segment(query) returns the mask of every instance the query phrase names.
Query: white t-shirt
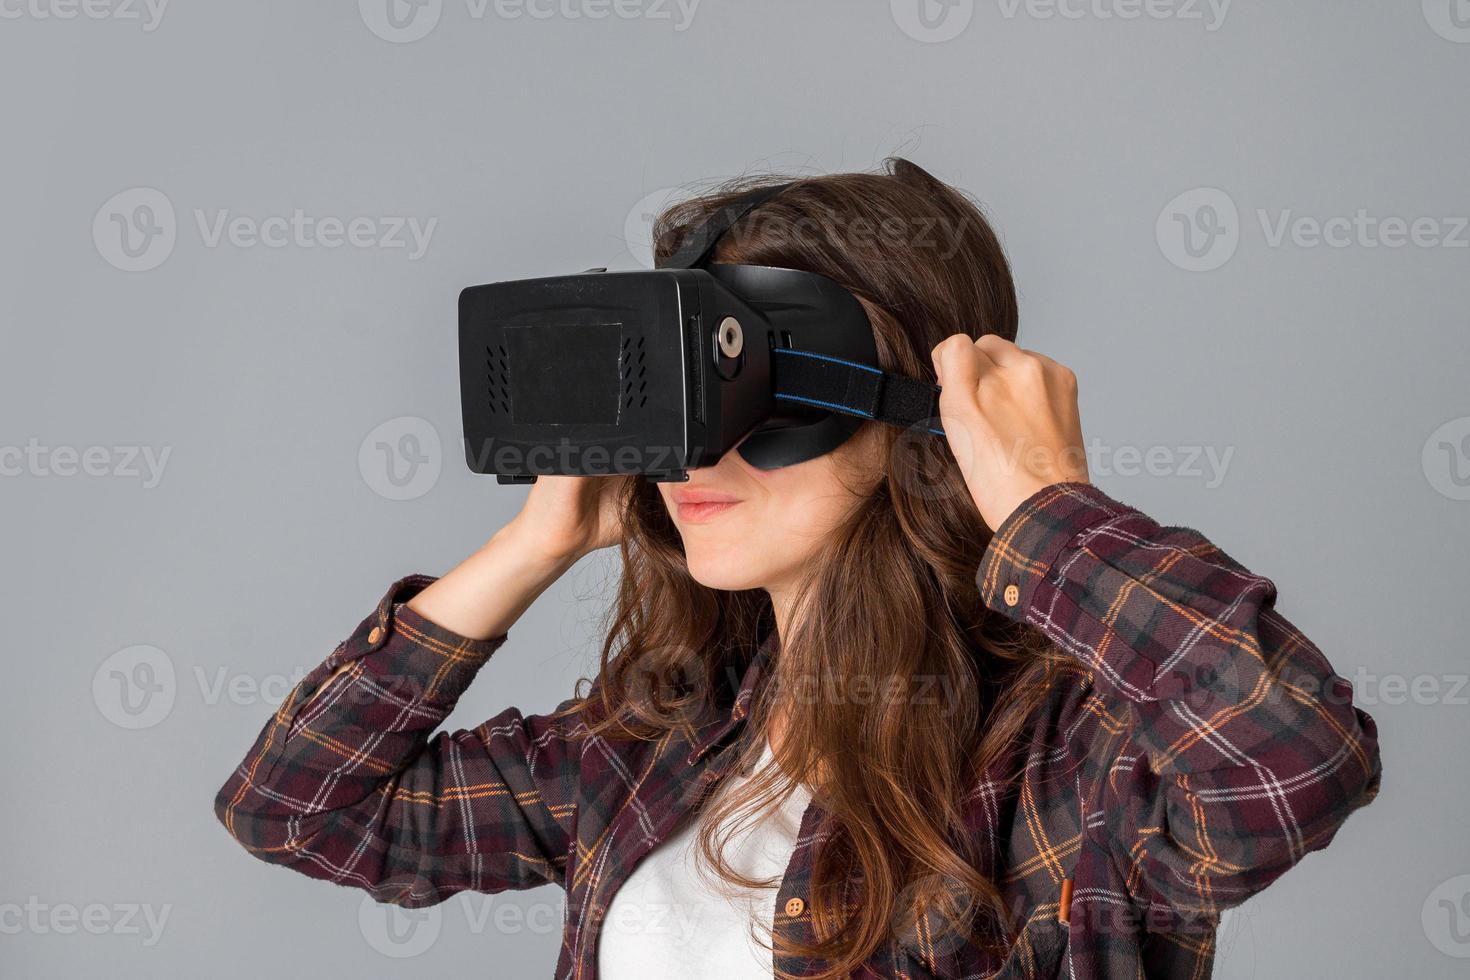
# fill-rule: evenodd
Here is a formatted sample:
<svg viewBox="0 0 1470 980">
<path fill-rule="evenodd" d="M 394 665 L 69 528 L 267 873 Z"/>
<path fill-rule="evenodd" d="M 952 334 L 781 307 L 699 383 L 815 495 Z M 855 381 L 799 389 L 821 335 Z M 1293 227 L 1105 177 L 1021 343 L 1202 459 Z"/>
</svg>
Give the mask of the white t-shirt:
<svg viewBox="0 0 1470 980">
<path fill-rule="evenodd" d="M 607 980 L 769 980 L 773 976 L 772 953 L 756 937 L 768 937 L 775 913 L 776 887 L 746 890 L 724 881 L 698 857 L 698 813 L 645 857 L 614 895 L 603 923 L 599 949 L 599 974 Z M 779 809 L 766 814 L 753 827 L 747 823 L 722 851 L 727 864 L 752 878 L 781 880 L 793 852 L 803 815 L 812 798 L 800 784 Z M 750 778 L 737 771 L 727 776 L 717 792 L 730 793 Z M 766 743 L 757 770 L 772 761 L 771 747 Z"/>
</svg>

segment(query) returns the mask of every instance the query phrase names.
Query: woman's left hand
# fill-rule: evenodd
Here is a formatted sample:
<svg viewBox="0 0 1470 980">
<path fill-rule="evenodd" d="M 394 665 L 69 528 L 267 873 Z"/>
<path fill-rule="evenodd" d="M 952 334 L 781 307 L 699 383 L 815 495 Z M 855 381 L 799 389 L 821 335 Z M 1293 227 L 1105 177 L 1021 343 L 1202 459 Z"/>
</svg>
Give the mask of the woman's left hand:
<svg viewBox="0 0 1470 980">
<path fill-rule="evenodd" d="M 1075 375 L 1060 363 L 991 334 L 976 340 L 965 334 L 954 334 L 933 349 L 932 358 L 940 386 L 939 409 L 945 434 L 979 512 L 991 530 L 997 529 L 1016 508 L 1036 491 L 1057 482 L 1087 482 L 1088 474 L 1083 446 Z"/>
</svg>

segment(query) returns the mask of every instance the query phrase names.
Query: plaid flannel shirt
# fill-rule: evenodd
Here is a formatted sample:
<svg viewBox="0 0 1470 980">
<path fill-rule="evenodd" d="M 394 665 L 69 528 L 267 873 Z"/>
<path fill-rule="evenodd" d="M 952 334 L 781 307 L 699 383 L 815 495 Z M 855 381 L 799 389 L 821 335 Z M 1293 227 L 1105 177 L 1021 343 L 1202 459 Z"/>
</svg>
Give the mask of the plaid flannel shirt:
<svg viewBox="0 0 1470 980">
<path fill-rule="evenodd" d="M 986 606 L 1035 626 L 1086 670 L 1054 688 L 1014 755 L 980 778 L 964 802 L 970 825 L 985 845 L 981 870 L 1000 886 L 1020 935 L 1003 957 L 943 929 L 935 913 L 924 913 L 869 960 L 863 976 L 917 978 L 1202 978 L 1211 975 L 1219 914 L 1265 887 L 1308 853 L 1327 845 L 1350 812 L 1374 799 L 1381 778 L 1375 726 L 1315 646 L 1274 610 L 1275 589 L 1190 528 L 1164 527 L 1087 484 L 1066 483 L 1034 493 L 997 531 L 978 571 Z M 756 650 L 734 675 L 730 690 L 690 732 L 640 742 L 584 738 L 585 725 L 508 709 L 474 729 L 434 733 L 479 669 L 506 638 L 472 642 L 431 623 L 402 604 L 432 579 L 415 575 L 394 584 L 372 614 L 285 700 L 216 797 L 217 817 L 250 854 L 315 877 L 368 890 L 380 900 L 418 908 L 465 890 L 490 893 L 556 882 L 568 896 L 557 978 L 594 979 L 600 926 L 613 895 L 641 859 L 697 809 L 739 749 L 747 708 L 767 675 L 773 646 Z M 824 837 L 821 807 L 815 802 L 805 812 L 794 856 L 776 897 L 775 931 L 812 939 L 806 895 L 813 853 Z M 778 965 L 799 976 L 814 965 L 783 956 Z"/>
</svg>

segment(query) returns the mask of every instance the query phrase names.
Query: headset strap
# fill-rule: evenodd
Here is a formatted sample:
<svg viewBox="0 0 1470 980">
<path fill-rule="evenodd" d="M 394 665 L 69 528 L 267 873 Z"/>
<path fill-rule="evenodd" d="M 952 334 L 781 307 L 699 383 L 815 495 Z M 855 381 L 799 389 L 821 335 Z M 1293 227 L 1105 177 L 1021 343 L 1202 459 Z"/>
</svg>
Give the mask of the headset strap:
<svg viewBox="0 0 1470 980">
<path fill-rule="evenodd" d="M 939 424 L 938 396 L 940 388 L 930 383 L 885 372 L 869 365 L 808 351 L 788 348 L 774 348 L 772 366 L 774 398 L 905 427 L 917 427 L 936 435 L 945 435 Z"/>
<path fill-rule="evenodd" d="M 789 182 L 751 191 L 718 210 L 692 232 L 675 253 L 659 268 L 676 269 L 690 269 L 700 266 L 705 262 L 719 240 L 733 225 L 746 215 L 796 183 Z"/>
<path fill-rule="evenodd" d="M 774 398 L 906 427 L 917 427 L 936 435 L 945 435 L 938 423 L 938 386 L 921 381 L 887 373 L 869 365 L 804 350 L 775 348 L 772 364 Z M 752 190 L 720 209 L 695 229 L 661 268 L 688 269 L 703 265 L 718 242 L 739 220 L 793 185 L 795 181 Z"/>
</svg>

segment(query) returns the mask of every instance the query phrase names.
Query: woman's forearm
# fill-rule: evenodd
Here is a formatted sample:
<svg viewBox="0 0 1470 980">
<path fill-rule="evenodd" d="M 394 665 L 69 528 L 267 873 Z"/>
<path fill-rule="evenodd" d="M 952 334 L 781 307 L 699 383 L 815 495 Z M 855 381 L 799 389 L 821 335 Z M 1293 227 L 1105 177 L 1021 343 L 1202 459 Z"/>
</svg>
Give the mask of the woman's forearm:
<svg viewBox="0 0 1470 980">
<path fill-rule="evenodd" d="M 446 629 L 471 639 L 484 640 L 504 636 L 535 599 L 574 564 L 578 555 L 548 552 L 536 541 L 532 530 L 513 521 L 494 534 L 485 545 L 406 603 L 416 613 Z"/>
</svg>

